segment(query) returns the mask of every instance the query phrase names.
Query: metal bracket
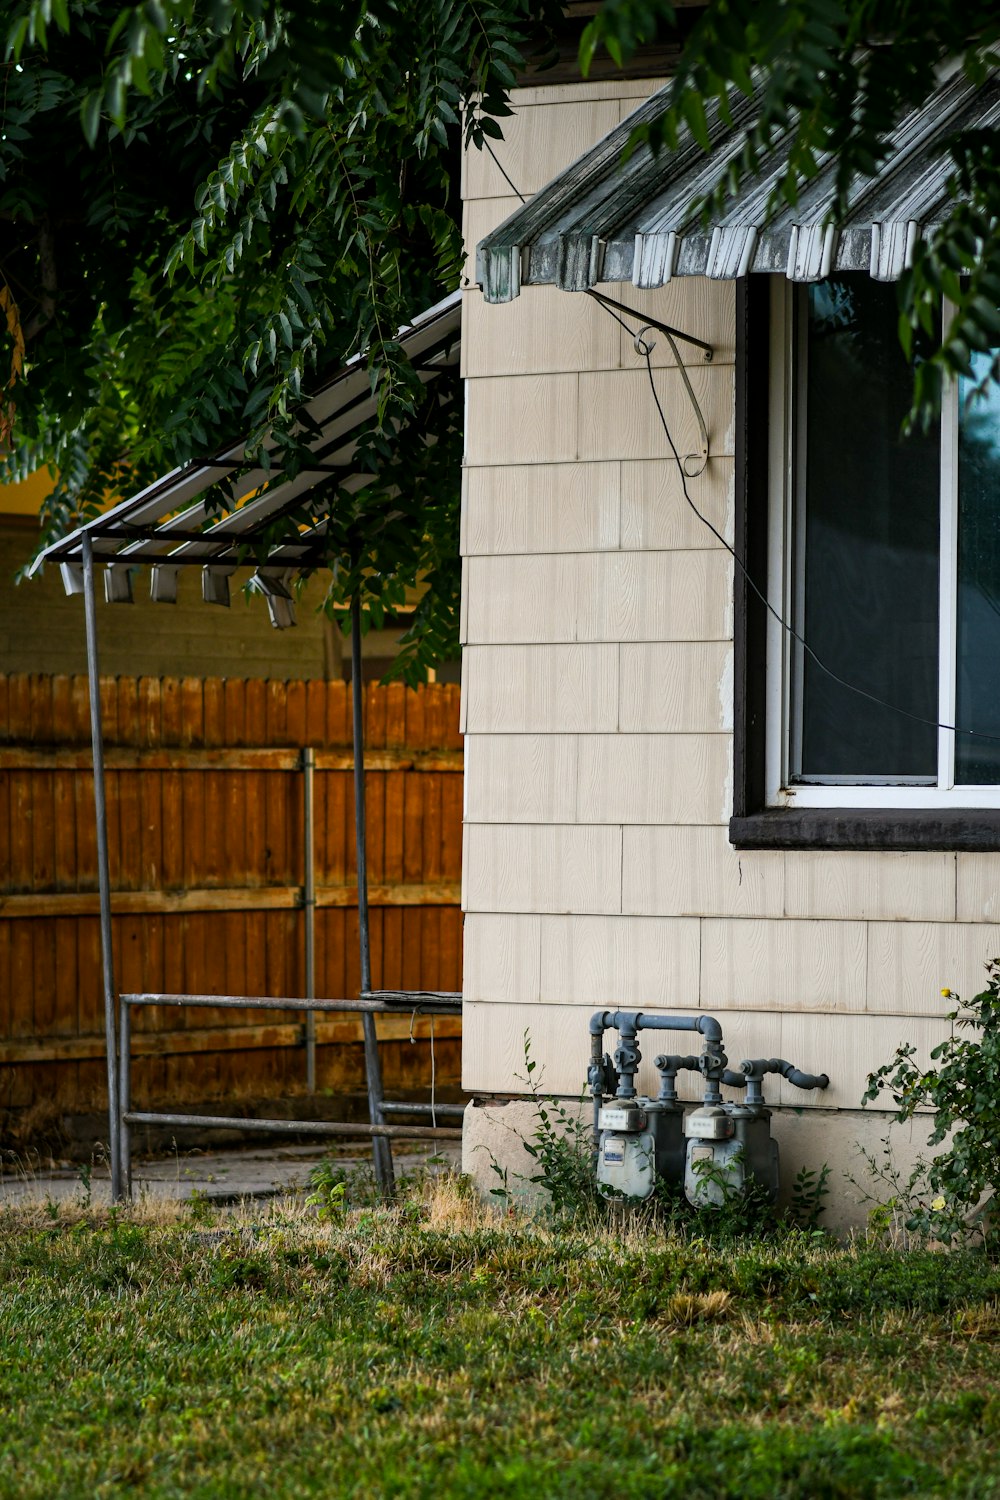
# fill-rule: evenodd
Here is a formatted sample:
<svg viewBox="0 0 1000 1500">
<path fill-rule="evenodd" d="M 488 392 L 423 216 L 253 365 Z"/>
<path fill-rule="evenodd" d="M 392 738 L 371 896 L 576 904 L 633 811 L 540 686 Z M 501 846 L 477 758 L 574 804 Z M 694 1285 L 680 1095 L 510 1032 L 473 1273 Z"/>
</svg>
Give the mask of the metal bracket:
<svg viewBox="0 0 1000 1500">
<path fill-rule="evenodd" d="M 682 472 L 688 478 L 698 477 L 706 468 L 709 456 L 709 440 L 706 422 L 688 375 L 677 348 L 673 334 L 662 325 L 647 324 L 635 335 L 634 346 L 637 354 L 646 358 L 655 346 L 655 341 L 646 341 L 643 336 L 649 329 L 656 327 L 663 333 L 671 348 L 676 364 L 695 414 L 699 429 L 700 443 L 699 451 L 685 456 L 680 461 Z"/>
<path fill-rule="evenodd" d="M 672 340 L 679 339 L 701 349 L 705 362 L 711 362 L 715 351 L 711 344 L 692 335 L 656 320 L 616 299 L 590 288 L 587 293 L 598 303 L 639 320 L 645 318 L 645 328 L 654 328 Z"/>
</svg>

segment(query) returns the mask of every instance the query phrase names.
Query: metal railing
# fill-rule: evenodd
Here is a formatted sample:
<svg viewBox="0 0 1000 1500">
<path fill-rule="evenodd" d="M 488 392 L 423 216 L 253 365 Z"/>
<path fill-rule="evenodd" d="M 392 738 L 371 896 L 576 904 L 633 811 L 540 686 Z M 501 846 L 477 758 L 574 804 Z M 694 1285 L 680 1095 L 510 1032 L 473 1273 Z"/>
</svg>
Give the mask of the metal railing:
<svg viewBox="0 0 1000 1500">
<path fill-rule="evenodd" d="M 387 1124 L 382 1117 L 385 1113 L 462 1116 L 464 1105 L 386 1101 L 378 1094 L 371 1122 L 268 1119 L 133 1110 L 131 1094 L 131 1011 L 135 1006 L 159 1006 L 249 1009 L 300 1009 L 309 1012 L 357 1012 L 370 1019 L 376 1014 L 461 1015 L 461 994 L 446 992 L 408 992 L 381 991 L 367 993 L 356 999 L 285 998 L 147 993 L 120 994 L 119 999 L 118 1085 L 113 1098 L 113 1141 L 121 1171 L 121 1198 L 132 1200 L 131 1126 L 140 1125 L 237 1129 L 278 1134 L 304 1134 L 378 1140 L 424 1140 L 458 1142 L 462 1137 L 462 1129 L 420 1124 L 407 1125 Z"/>
</svg>

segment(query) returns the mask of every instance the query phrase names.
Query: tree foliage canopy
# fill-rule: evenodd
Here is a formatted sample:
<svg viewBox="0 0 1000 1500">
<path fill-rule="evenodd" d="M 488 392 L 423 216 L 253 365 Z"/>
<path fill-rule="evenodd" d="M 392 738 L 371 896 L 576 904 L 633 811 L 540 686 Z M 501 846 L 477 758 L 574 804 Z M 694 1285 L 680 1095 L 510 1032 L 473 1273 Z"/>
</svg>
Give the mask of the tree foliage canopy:
<svg viewBox="0 0 1000 1500">
<path fill-rule="evenodd" d="M 249 430 L 252 456 L 269 433 L 288 473 L 302 460 L 293 414 L 301 396 L 358 349 L 366 350 L 379 418 L 365 445 L 376 478 L 360 492 L 330 496 L 331 602 L 342 604 L 360 581 L 375 624 L 420 577 L 431 586 L 402 669 L 411 675 L 455 647 L 458 591 L 457 526 L 461 402 L 433 404 L 394 339 L 396 329 L 458 284 L 462 255 L 457 175 L 462 134 L 472 143 L 500 133 L 508 95 L 547 8 L 517 0 L 367 0 L 328 6 L 315 0 L 150 0 L 124 7 L 115 0 L 28 0 L 11 8 L 7 33 L 0 170 L 1 285 L 11 350 L 5 418 L 13 446 L 9 476 L 49 463 L 59 479 L 41 514 L 44 534 L 55 535 L 168 469 Z M 401 434 L 431 421 L 438 441 L 430 450 Z M 406 453 L 406 487 L 395 484 Z"/>
<path fill-rule="evenodd" d="M 59 478 L 42 512 L 43 534 L 54 535 L 167 469 L 249 430 L 257 446 L 270 431 L 286 470 L 302 460 L 292 416 L 300 396 L 357 349 L 365 350 L 380 412 L 366 443 L 376 478 L 356 495 L 331 493 L 331 603 L 342 604 L 359 585 L 374 615 L 399 603 L 418 575 L 432 584 L 403 671 L 413 676 L 456 642 L 460 401 L 431 405 L 394 339 L 394 330 L 458 283 L 462 252 L 457 180 L 460 142 L 499 137 L 517 72 L 559 23 L 559 0 L 144 0 L 7 0 L 0 162 L 0 334 L 6 333 L 0 437 L 11 441 L 8 478 L 48 462 Z M 837 155 L 841 201 L 855 175 L 877 173 L 889 132 L 905 110 L 927 96 L 941 66 L 958 63 L 977 82 L 986 76 L 1000 42 L 1000 11 L 986 0 L 714 0 L 694 13 L 660 0 L 606 0 L 583 33 L 580 61 L 586 70 L 600 48 L 623 64 L 646 42 L 681 39 L 670 107 L 648 131 L 653 145 L 669 148 L 681 120 L 703 138 L 706 102 L 766 78 L 765 106 L 730 174 L 755 171 L 779 131 L 792 130 L 792 148 L 777 193 L 790 202 L 826 152 Z M 953 207 L 901 283 L 901 338 L 933 328 L 944 296 L 958 308 L 943 347 L 917 370 L 916 414 L 929 417 L 946 373 L 970 373 L 972 354 L 1000 344 L 1000 147 L 993 131 L 941 143 L 951 154 Z"/>
<path fill-rule="evenodd" d="M 837 163 L 835 218 L 843 210 L 853 180 L 876 175 L 888 151 L 890 133 L 907 111 L 928 99 L 945 68 L 960 67 L 974 84 L 981 84 L 1000 60 L 1000 9 L 992 0 L 729 0 L 712 0 L 691 27 L 673 78 L 669 107 L 657 121 L 635 133 L 656 148 L 671 147 L 682 122 L 707 145 L 705 102 L 717 99 L 725 112 L 732 89 L 751 94 L 754 78 L 764 79 L 763 107 L 714 195 L 720 203 L 745 175 L 758 171 L 779 134 L 791 133 L 786 169 L 774 188 L 774 200 L 795 204 L 800 189 L 832 154 Z M 955 315 L 936 354 L 916 367 L 913 420 L 927 422 L 938 408 L 943 379 L 954 374 L 973 375 L 972 357 L 975 352 L 993 352 L 991 378 L 1000 379 L 1000 233 L 1000 139 L 995 129 L 982 129 L 941 139 L 940 150 L 951 159 L 951 208 L 929 240 L 916 242 L 913 264 L 900 283 L 900 336 L 909 355 L 921 330 L 936 339 L 943 297 L 954 303 Z M 582 37 L 581 61 L 586 69 L 601 46 L 620 64 L 677 23 L 677 9 L 666 0 L 606 0 Z"/>
</svg>

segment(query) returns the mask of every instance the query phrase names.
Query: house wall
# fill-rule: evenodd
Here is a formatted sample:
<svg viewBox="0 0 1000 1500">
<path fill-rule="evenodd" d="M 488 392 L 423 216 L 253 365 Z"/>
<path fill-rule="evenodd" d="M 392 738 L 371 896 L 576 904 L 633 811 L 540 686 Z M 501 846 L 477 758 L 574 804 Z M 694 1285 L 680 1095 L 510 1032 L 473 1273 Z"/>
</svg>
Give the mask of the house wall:
<svg viewBox="0 0 1000 1500">
<path fill-rule="evenodd" d="M 1000 949 L 1000 855 L 738 852 L 729 846 L 727 824 L 732 808 L 732 562 L 687 505 L 651 399 L 646 369 L 625 332 L 592 299 L 547 288 L 528 288 L 509 306 L 489 307 L 473 284 L 466 291 L 463 354 L 468 393 L 462 550 L 465 561 L 463 724 L 466 736 L 464 1084 L 483 1097 L 525 1093 L 525 1033 L 547 1090 L 579 1095 L 587 1063 L 587 1016 L 598 1005 L 713 1013 L 723 1022 L 729 1057 L 780 1056 L 832 1078 L 827 1093 L 804 1095 L 782 1081 L 767 1086 L 773 1102 L 822 1113 L 829 1129 L 801 1133 L 803 1160 L 846 1168 L 870 1116 L 857 1113 L 867 1074 L 905 1037 L 924 1057 L 947 1033 L 941 987 L 972 994 L 981 987 L 983 962 Z M 607 290 L 640 310 L 714 343 L 712 364 L 688 346 L 682 354 L 708 422 L 711 458 L 704 475 L 690 482 L 691 498 L 731 542 L 734 510 L 734 285 L 689 278 L 650 294 L 622 285 Z M 497 156 L 527 197 L 618 121 L 656 84 L 599 84 L 522 90 Z M 464 167 L 468 250 L 517 205 L 490 158 L 471 151 Z M 658 338 L 653 360 L 660 398 L 681 454 L 696 446 L 694 419 L 665 339 Z M 477 1145 L 504 1139 L 502 1122 L 491 1135 L 483 1117 L 469 1124 Z M 796 1137 L 785 1130 L 785 1151 L 794 1177 Z M 653 1086 L 650 1044 L 640 1083 Z M 482 1174 L 489 1153 L 468 1164 Z"/>
</svg>

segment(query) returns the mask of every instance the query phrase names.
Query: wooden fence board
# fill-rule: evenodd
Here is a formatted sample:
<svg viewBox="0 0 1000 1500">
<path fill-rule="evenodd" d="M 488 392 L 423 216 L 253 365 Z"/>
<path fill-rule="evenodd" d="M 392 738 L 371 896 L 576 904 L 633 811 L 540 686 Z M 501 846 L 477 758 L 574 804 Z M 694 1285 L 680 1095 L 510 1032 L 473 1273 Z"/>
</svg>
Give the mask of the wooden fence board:
<svg viewBox="0 0 1000 1500">
<path fill-rule="evenodd" d="M 140 735 L 138 743 L 146 747 L 159 745 L 161 733 L 161 688 L 160 679 L 148 675 L 139 679 L 138 685 L 139 703 Z"/>
<path fill-rule="evenodd" d="M 117 706 L 118 718 L 117 739 L 121 745 L 138 746 L 141 742 L 141 727 L 139 715 L 139 704 L 138 679 L 123 677 L 117 679 Z"/>
<path fill-rule="evenodd" d="M 71 679 L 70 700 L 70 707 L 72 722 L 72 742 L 76 744 L 86 744 L 90 738 L 90 716 L 89 687 L 86 677 L 75 676 Z M 11 740 L 17 739 L 17 735 L 11 730 L 8 735 Z"/>
<path fill-rule="evenodd" d="M 0 1036 L 10 1036 L 12 1032 L 12 995 L 11 972 L 11 923 L 0 922 Z"/>
<path fill-rule="evenodd" d="M 26 674 L 14 674 L 9 679 L 8 712 L 8 733 L 12 739 L 31 739 L 31 713 L 30 680 Z"/>
<path fill-rule="evenodd" d="M 286 718 L 284 743 L 299 748 L 304 747 L 308 742 L 306 736 L 306 684 L 302 682 L 289 682 L 286 687 Z"/>
<path fill-rule="evenodd" d="M 11 861 L 12 857 L 10 812 L 11 806 L 11 777 L 9 772 L 0 767 L 0 890 L 8 889 L 12 883 Z"/>
<path fill-rule="evenodd" d="M 304 985 L 302 746 L 315 749 L 317 992 L 332 995 L 357 993 L 358 971 L 350 689 L 344 682 L 276 683 L 146 677 L 102 680 L 116 987 L 171 992 L 298 994 Z M 85 677 L 0 677 L 0 1109 L 44 1102 L 60 1109 L 99 1108 L 105 1086 L 102 982 L 88 685 Z M 461 747 L 457 687 L 433 685 L 420 691 L 365 685 L 373 974 L 376 986 L 453 989 L 460 984 Z M 300 1011 L 275 1014 L 281 1044 L 245 1030 L 261 1020 L 251 1012 L 144 1009 L 134 1018 L 140 1079 L 151 1099 L 259 1096 L 304 1087 Z M 347 1018 L 320 1022 L 321 1047 L 343 1050 L 341 1059 L 320 1051 L 320 1086 L 355 1086 L 364 1079 L 359 1022 Z M 426 1063 L 426 1040 L 411 1048 L 405 1027 L 386 1063 L 386 1078 L 405 1079 Z"/>
</svg>

